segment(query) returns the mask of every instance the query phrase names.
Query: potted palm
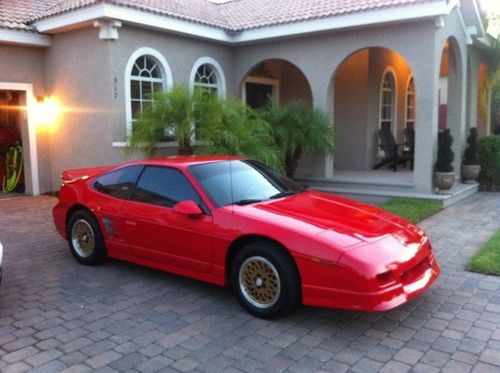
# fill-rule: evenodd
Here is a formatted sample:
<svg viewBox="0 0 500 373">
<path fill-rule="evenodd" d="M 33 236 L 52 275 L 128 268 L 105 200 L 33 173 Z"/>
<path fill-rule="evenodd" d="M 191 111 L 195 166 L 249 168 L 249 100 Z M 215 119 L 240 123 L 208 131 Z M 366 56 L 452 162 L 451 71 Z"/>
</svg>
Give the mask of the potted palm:
<svg viewBox="0 0 500 373">
<path fill-rule="evenodd" d="M 438 149 L 437 158 L 435 166 L 435 184 L 440 191 L 445 191 L 451 189 L 455 181 L 454 168 L 452 164 L 454 158 L 454 154 L 451 148 L 453 141 L 453 139 L 448 128 L 438 134 Z"/>
<path fill-rule="evenodd" d="M 475 183 L 481 169 L 479 156 L 477 139 L 478 137 L 477 129 L 472 127 L 469 131 L 469 135 L 467 139 L 467 143 L 468 145 L 464 153 L 464 157 L 461 169 L 464 183 Z"/>
</svg>

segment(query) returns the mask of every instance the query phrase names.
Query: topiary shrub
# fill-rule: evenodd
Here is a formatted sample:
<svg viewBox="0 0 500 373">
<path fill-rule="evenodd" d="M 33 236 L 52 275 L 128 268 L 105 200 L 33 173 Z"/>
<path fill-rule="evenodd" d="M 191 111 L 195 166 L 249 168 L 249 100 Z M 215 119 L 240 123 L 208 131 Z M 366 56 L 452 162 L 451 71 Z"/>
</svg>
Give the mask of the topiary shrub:
<svg viewBox="0 0 500 373">
<path fill-rule="evenodd" d="M 481 168 L 480 181 L 483 186 L 489 186 L 497 190 L 500 186 L 500 136 L 486 136 L 479 139 L 479 155 Z"/>
<path fill-rule="evenodd" d="M 469 133 L 467 140 L 468 147 L 465 150 L 464 155 L 463 164 L 468 165 L 479 165 L 480 163 L 479 154 L 479 150 L 477 141 L 478 137 L 477 128 L 470 128 Z"/>
<path fill-rule="evenodd" d="M 446 129 L 438 134 L 438 147 L 437 160 L 435 166 L 435 172 L 453 172 L 454 168 L 452 165 L 454 158 L 454 154 L 451 148 L 453 141 L 451 134 L 449 129 Z"/>
</svg>

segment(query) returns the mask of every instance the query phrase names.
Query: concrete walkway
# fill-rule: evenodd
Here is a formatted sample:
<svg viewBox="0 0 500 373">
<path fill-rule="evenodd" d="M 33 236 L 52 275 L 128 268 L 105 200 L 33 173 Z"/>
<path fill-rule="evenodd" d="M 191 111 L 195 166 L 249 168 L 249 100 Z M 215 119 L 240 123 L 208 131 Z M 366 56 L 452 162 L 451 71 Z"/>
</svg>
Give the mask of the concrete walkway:
<svg viewBox="0 0 500 373">
<path fill-rule="evenodd" d="M 267 371 L 310 372 L 314 371 L 393 372 L 415 371 L 427 372 L 500 372 L 500 278 L 466 272 L 464 266 L 468 259 L 500 226 L 500 193 L 479 193 L 424 221 L 421 225 L 430 237 L 442 269 L 442 275 L 428 292 L 406 305 L 387 313 L 367 313 L 303 307 L 285 319 L 267 321 L 254 318 L 243 311 L 227 290 L 195 281 L 116 261 L 93 267 L 79 265 L 72 257 L 66 243 L 54 231 L 50 211 L 56 201 L 53 197 L 22 198 L 0 201 L 0 241 L 4 244 L 3 282 L 0 286 L 0 372 L 38 371 L 42 372 L 125 371 L 136 372 L 168 371 L 231 372 Z"/>
</svg>

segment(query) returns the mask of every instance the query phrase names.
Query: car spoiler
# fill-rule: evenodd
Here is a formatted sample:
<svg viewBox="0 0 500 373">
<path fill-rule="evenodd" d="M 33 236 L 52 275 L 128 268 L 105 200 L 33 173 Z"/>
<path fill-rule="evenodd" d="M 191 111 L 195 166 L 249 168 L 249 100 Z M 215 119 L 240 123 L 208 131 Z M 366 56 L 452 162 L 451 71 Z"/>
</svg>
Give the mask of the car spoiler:
<svg viewBox="0 0 500 373">
<path fill-rule="evenodd" d="M 63 171 L 61 175 L 61 179 L 64 184 L 72 183 L 78 180 L 84 179 L 88 179 L 88 178 L 106 171 L 111 169 L 116 166 L 100 166 L 102 167 L 97 167 L 83 168 Z"/>
</svg>

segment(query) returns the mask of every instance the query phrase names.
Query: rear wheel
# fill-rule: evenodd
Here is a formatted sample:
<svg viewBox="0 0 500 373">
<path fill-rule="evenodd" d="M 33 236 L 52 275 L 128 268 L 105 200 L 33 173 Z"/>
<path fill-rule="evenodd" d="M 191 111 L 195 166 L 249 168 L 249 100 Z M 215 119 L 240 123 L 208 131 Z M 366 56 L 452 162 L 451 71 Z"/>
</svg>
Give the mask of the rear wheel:
<svg viewBox="0 0 500 373">
<path fill-rule="evenodd" d="M 270 318 L 290 312 L 300 303 L 300 282 L 298 273 L 291 257 L 277 245 L 270 242 L 255 242 L 246 246 L 238 253 L 231 266 L 230 277 L 232 288 L 242 306 L 250 313 L 261 318 Z"/>
<path fill-rule="evenodd" d="M 90 212 L 83 210 L 79 210 L 72 215 L 69 221 L 68 238 L 69 246 L 73 255 L 80 263 L 90 265 L 98 264 L 104 261 L 106 257 L 106 251 L 104 246 L 104 242 L 102 234 L 98 224 L 95 218 Z"/>
</svg>

